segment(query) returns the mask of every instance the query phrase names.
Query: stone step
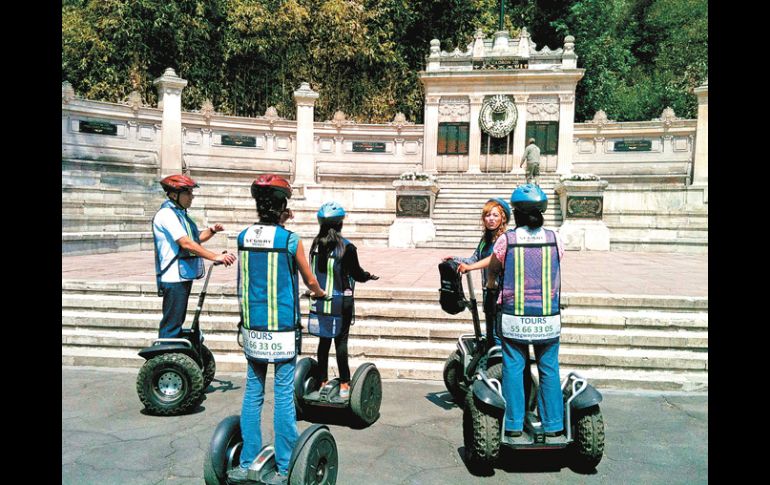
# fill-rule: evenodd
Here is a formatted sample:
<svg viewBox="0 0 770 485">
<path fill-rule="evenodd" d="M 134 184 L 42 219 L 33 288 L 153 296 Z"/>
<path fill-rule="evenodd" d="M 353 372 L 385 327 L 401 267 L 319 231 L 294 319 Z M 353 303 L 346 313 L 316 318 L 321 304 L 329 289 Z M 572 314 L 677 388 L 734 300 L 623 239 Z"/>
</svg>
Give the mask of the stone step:
<svg viewBox="0 0 770 485">
<path fill-rule="evenodd" d="M 611 228 L 610 237 L 611 242 L 632 241 L 638 243 L 657 242 L 664 241 L 671 244 L 696 243 L 708 244 L 708 229 L 675 228 L 669 229 L 638 229 L 626 227 L 615 228 Z"/>
<path fill-rule="evenodd" d="M 708 242 L 697 239 L 688 239 L 678 238 L 674 240 L 646 241 L 641 241 L 621 239 L 615 239 L 611 237 L 610 242 L 610 251 L 635 252 L 681 253 L 688 254 L 708 254 Z"/>
<path fill-rule="evenodd" d="M 562 379 L 572 370 L 589 380 L 592 385 L 601 390 L 608 389 L 703 392 L 708 391 L 708 374 L 701 371 L 668 371 L 664 372 L 639 369 L 628 370 L 573 366 L 569 368 L 561 365 L 560 374 Z M 351 373 L 366 362 L 374 362 L 383 379 L 442 380 L 443 362 L 424 362 L 407 360 L 369 359 L 350 357 L 349 362 Z M 122 367 L 139 369 L 145 361 L 131 350 L 62 347 L 62 365 Z M 214 352 L 218 376 L 227 373 L 242 373 L 246 371 L 246 358 L 241 354 L 222 354 Z M 329 362 L 329 376 L 334 377 L 339 375 L 335 359 L 331 358 Z M 300 358 L 317 356 L 304 352 Z"/>
<path fill-rule="evenodd" d="M 708 313 L 708 297 L 700 297 L 656 295 L 639 295 L 596 293 L 562 293 L 561 304 L 566 309 L 582 310 L 621 311 L 633 310 L 652 311 L 663 311 L 675 313 Z M 139 282 L 126 282 L 62 279 L 62 295 L 81 295 L 85 297 L 96 297 L 119 296 L 121 300 L 130 297 L 149 297 L 159 304 L 161 299 L 156 296 L 156 285 L 153 281 Z M 437 288 L 375 288 L 363 286 L 356 289 L 356 302 L 368 301 L 385 303 L 389 302 L 438 304 Z M 208 286 L 206 304 L 216 299 L 235 299 L 236 295 L 235 283 L 220 283 L 212 282 Z M 193 284 L 191 299 L 195 299 L 203 283 L 198 281 Z M 462 312 L 457 315 L 446 315 L 447 318 L 469 319 L 469 313 Z M 481 292 L 477 285 L 475 295 L 480 306 Z M 302 308 L 306 308 L 307 298 L 301 298 Z M 188 308 L 195 308 L 192 300 Z M 439 286 L 437 273 L 436 287 Z M 305 285 L 300 285 L 303 291 Z"/>
</svg>

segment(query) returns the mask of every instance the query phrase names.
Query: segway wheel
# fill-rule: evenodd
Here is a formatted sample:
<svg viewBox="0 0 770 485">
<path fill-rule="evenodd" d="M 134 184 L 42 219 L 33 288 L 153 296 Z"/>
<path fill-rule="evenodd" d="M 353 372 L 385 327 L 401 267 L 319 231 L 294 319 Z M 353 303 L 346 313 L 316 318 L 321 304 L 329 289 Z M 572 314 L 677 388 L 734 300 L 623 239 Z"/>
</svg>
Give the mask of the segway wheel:
<svg viewBox="0 0 770 485">
<path fill-rule="evenodd" d="M 336 442 L 330 431 L 325 426 L 314 431 L 306 430 L 313 434 L 305 441 L 300 438 L 297 443 L 303 443 L 290 470 L 289 485 L 335 485 L 338 472 L 338 452 Z"/>
<path fill-rule="evenodd" d="M 301 420 L 308 413 L 308 406 L 303 405 L 303 396 L 310 392 L 318 389 L 320 385 L 318 378 L 318 364 L 316 360 L 312 358 L 307 357 L 300 360 L 295 367 L 294 382 L 294 400 L 297 420 Z"/>
<path fill-rule="evenodd" d="M 204 478 L 206 485 L 227 485 L 227 471 L 232 468 L 239 465 L 240 461 L 240 454 L 243 444 L 240 425 L 240 415 L 231 415 L 219 423 L 212 437 L 204 462 Z"/>
<path fill-rule="evenodd" d="M 466 463 L 470 471 L 475 474 L 486 474 L 491 471 L 499 455 L 500 447 L 500 438 L 502 422 L 502 415 L 499 410 L 481 401 L 469 390 L 466 395 L 463 417 L 463 435 L 465 451 Z M 487 370 L 488 378 L 502 379 L 502 364 L 497 363 Z"/>
<path fill-rule="evenodd" d="M 575 411 L 576 417 L 573 430 L 574 440 L 570 446 L 572 450 L 573 466 L 574 471 L 587 472 L 593 471 L 603 457 L 605 433 L 603 419 L 599 406 L 595 405 L 583 410 Z"/>
<path fill-rule="evenodd" d="M 167 353 L 155 357 L 146 361 L 140 370 L 137 380 L 137 391 L 140 399 L 149 413 L 159 415 L 175 415 L 184 413 L 198 406 L 205 396 L 203 392 L 203 375 L 201 369 L 193 359 L 185 354 L 175 353 Z"/>
<path fill-rule="evenodd" d="M 464 381 L 463 363 L 459 350 L 455 350 L 445 362 L 443 372 L 443 377 L 446 388 L 452 397 L 454 402 L 458 407 L 462 408 L 465 403 L 465 399 L 468 388 Z"/>
<path fill-rule="evenodd" d="M 380 416 L 379 412 L 382 396 L 381 378 L 378 370 L 374 364 L 370 363 L 366 363 L 359 367 L 351 380 L 351 388 L 350 407 L 353 414 L 363 425 L 368 426 L 374 423 Z"/>
<path fill-rule="evenodd" d="M 214 356 L 210 349 L 204 345 L 201 345 L 201 355 L 204 367 L 203 372 L 204 383 L 203 387 L 204 391 L 210 384 L 213 380 L 215 376 L 216 370 L 216 364 Z"/>
</svg>

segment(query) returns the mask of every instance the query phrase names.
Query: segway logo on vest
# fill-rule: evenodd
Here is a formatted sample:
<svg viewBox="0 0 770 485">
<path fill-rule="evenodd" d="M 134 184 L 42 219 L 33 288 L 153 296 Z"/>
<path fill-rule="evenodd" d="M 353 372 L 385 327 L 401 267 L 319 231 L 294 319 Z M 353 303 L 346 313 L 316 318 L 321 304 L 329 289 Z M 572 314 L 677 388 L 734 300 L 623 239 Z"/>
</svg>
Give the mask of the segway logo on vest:
<svg viewBox="0 0 770 485">
<path fill-rule="evenodd" d="M 273 248 L 276 230 L 276 226 L 262 226 L 256 225 L 249 228 L 244 236 L 244 246 L 254 248 Z"/>
</svg>

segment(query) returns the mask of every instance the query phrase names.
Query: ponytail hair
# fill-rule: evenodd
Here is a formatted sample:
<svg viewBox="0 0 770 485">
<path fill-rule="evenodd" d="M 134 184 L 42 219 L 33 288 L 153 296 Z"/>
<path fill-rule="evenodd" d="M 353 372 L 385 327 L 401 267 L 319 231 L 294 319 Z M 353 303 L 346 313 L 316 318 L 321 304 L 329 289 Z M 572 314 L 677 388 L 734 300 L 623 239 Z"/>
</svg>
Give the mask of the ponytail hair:
<svg viewBox="0 0 770 485">
<path fill-rule="evenodd" d="M 334 222 L 325 222 L 321 224 L 318 235 L 313 240 L 310 251 L 311 255 L 317 251 L 319 255 L 325 258 L 332 256 L 340 257 L 344 249 L 344 242 L 341 233 L 343 221 L 338 221 Z"/>
<path fill-rule="evenodd" d="M 530 211 L 525 212 L 518 209 L 514 209 L 514 220 L 517 228 L 518 227 L 526 226 L 532 229 L 538 228 L 542 226 L 544 222 L 543 214 L 538 210 Z"/>
</svg>

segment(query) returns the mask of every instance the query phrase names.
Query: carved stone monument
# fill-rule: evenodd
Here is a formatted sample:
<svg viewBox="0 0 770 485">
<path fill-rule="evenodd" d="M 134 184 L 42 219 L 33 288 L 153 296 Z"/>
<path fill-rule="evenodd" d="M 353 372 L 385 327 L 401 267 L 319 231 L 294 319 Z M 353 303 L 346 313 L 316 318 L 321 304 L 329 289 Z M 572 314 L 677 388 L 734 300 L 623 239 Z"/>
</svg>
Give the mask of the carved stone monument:
<svg viewBox="0 0 770 485">
<path fill-rule="evenodd" d="M 588 175 L 584 181 L 580 175 L 575 175 L 569 179 L 564 180 L 555 186 L 555 192 L 559 195 L 562 212 L 563 223 L 559 230 L 560 235 L 566 250 L 597 250 L 608 251 L 610 247 L 610 235 L 609 230 L 603 220 L 603 193 L 609 182 Z"/>
<path fill-rule="evenodd" d="M 434 178 L 425 176 L 421 180 L 415 176 L 411 179 L 398 179 L 393 182 L 396 192 L 396 218 L 389 231 L 389 247 L 410 248 L 415 247 L 417 243 L 432 240 L 436 233 L 435 225 L 431 219 L 436 196 L 439 190 Z"/>
</svg>

